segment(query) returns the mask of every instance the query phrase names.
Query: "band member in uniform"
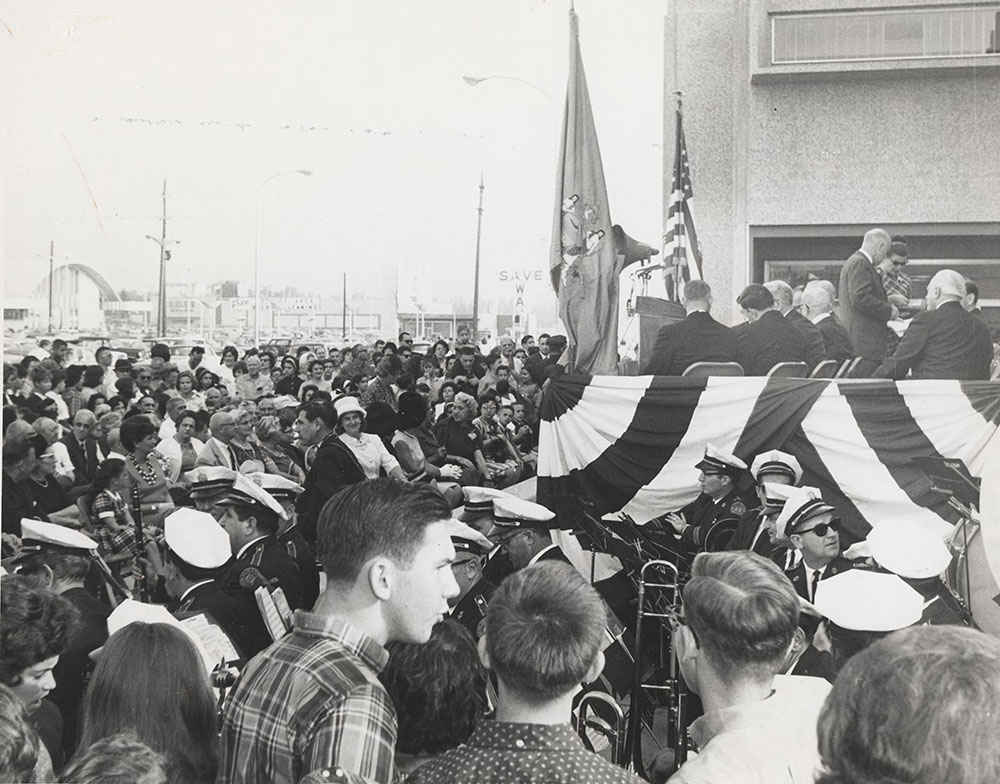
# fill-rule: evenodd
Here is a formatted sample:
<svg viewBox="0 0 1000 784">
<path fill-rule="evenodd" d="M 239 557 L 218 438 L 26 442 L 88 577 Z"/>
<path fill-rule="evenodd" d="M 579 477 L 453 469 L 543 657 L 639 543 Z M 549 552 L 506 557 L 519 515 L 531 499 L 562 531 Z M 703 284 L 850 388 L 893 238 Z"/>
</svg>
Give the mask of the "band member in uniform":
<svg viewBox="0 0 1000 784">
<path fill-rule="evenodd" d="M 277 501 L 284 509 L 287 519 L 280 520 L 276 539 L 297 565 L 302 586 L 302 606 L 307 609 L 312 607 L 318 597 L 320 589 L 320 574 L 314 550 L 309 546 L 297 524 L 295 506 L 297 497 L 305 490 L 302 485 L 277 474 L 257 473 L 248 475 L 249 479 L 257 483 Z"/>
<path fill-rule="evenodd" d="M 823 626 L 829 639 L 833 660 L 834 672 L 838 673 L 848 659 L 874 642 L 900 629 L 917 624 L 921 617 L 923 598 L 896 575 L 864 569 L 854 568 L 819 582 L 814 604 L 816 612 L 826 620 Z"/>
<path fill-rule="evenodd" d="M 900 577 L 904 582 L 920 594 L 924 601 L 920 624 L 976 626 L 969 610 L 941 579 L 941 575 L 949 566 L 952 560 L 951 552 L 940 537 L 929 530 L 910 521 L 883 521 L 869 533 L 866 539 L 871 556 L 877 566 Z"/>
<path fill-rule="evenodd" d="M 703 459 L 694 467 L 702 471 L 698 479 L 702 492 L 695 500 L 677 512 L 669 513 L 651 522 L 674 532 L 689 555 L 699 551 L 724 550 L 740 517 L 754 504 L 752 500 L 744 497 L 737 482 L 748 466 L 741 459 L 707 442 Z"/>
<path fill-rule="evenodd" d="M 244 588 L 227 588 L 220 579 L 224 574 L 225 567 L 232 559 L 229 537 L 210 514 L 187 508 L 179 508 L 165 519 L 165 548 L 162 565 L 157 573 L 148 574 L 149 584 L 161 586 L 169 600 L 167 608 L 179 618 L 204 611 L 228 635 L 246 661 L 268 646 L 272 641 L 251 591 Z"/>
<path fill-rule="evenodd" d="M 456 552 L 456 558 L 451 565 L 452 571 L 460 590 L 458 595 L 448 601 L 452 608 L 451 617 L 462 624 L 477 640 L 482 636 L 484 621 L 489 600 L 496 589 L 495 585 L 484 578 L 482 572 L 482 560 L 493 546 L 489 540 L 482 541 L 452 534 L 451 539 Z"/>
<path fill-rule="evenodd" d="M 801 560 L 792 569 L 785 571 L 799 596 L 810 602 L 814 602 L 817 585 L 822 580 L 852 568 L 854 563 L 841 555 L 839 533 L 840 521 L 835 516 L 835 508 L 823 502 L 818 492 L 811 488 L 797 488 L 785 503 L 776 523 L 779 533 L 783 530 L 793 548 L 801 554 Z"/>
<path fill-rule="evenodd" d="M 276 586 L 281 588 L 291 609 L 302 608 L 302 588 L 298 568 L 285 549 L 275 539 L 279 521 L 285 514 L 280 504 L 257 484 L 239 473 L 235 478 L 231 489 L 216 502 L 216 506 L 222 508 L 222 513 L 217 516 L 219 523 L 228 534 L 235 559 L 227 571 L 224 580 L 228 587 L 240 586 L 254 588 L 258 585 Z"/>
<path fill-rule="evenodd" d="M 559 546 L 553 543 L 550 528 L 554 523 L 555 514 L 545 507 L 535 503 L 511 496 L 504 498 L 496 498 L 493 502 L 494 528 L 489 537 L 495 538 L 509 557 L 515 570 L 520 570 L 539 561 L 553 560 L 571 563 Z"/>
<path fill-rule="evenodd" d="M 510 498 L 510 494 L 497 489 L 474 486 L 463 487 L 465 505 L 457 512 L 457 518 L 488 537 L 495 528 L 493 514 L 493 499 L 498 498 Z M 491 538 L 495 545 L 486 555 L 482 570 L 483 577 L 492 584 L 499 585 L 504 578 L 515 571 L 508 556 L 492 535 Z"/>
<path fill-rule="evenodd" d="M 754 479 L 760 507 L 756 509 L 748 509 L 742 516 L 726 548 L 728 550 L 750 550 L 764 556 L 769 556 L 772 546 L 768 530 L 768 516 L 780 513 L 781 505 L 769 505 L 764 488 L 765 483 L 791 485 L 797 485 L 802 477 L 802 470 L 797 458 L 779 450 L 771 450 L 756 456 L 751 465 L 750 472 Z"/>
<path fill-rule="evenodd" d="M 203 466 L 184 473 L 184 481 L 192 485 L 189 495 L 197 510 L 209 513 L 215 516 L 222 513 L 215 508 L 215 502 L 232 487 L 237 471 L 220 466 Z"/>
<path fill-rule="evenodd" d="M 79 709 L 94 666 L 89 654 L 104 643 L 108 638 L 107 622 L 111 608 L 94 598 L 85 585 L 93 568 L 93 556 L 99 546 L 95 541 L 81 532 L 58 525 L 24 518 L 21 522 L 23 548 L 13 560 L 23 574 L 43 577 L 50 585 L 52 591 L 68 601 L 79 611 L 80 621 L 71 631 L 67 650 L 60 656 L 52 672 L 56 685 L 47 698 L 59 709 L 63 719 L 62 750 L 67 760 L 76 749 Z"/>
</svg>

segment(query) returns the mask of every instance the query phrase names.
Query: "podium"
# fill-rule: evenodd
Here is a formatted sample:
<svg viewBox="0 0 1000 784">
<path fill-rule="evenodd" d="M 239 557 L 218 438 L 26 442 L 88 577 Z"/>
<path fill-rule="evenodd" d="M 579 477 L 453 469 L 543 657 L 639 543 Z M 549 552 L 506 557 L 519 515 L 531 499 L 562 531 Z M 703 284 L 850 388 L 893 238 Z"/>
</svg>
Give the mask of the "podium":
<svg viewBox="0 0 1000 784">
<path fill-rule="evenodd" d="M 636 296 L 634 306 L 634 313 L 639 316 L 639 344 L 638 357 L 639 373 L 641 373 L 650 360 L 658 331 L 663 326 L 683 320 L 686 316 L 686 311 L 683 305 L 660 298 L 647 296 Z"/>
</svg>

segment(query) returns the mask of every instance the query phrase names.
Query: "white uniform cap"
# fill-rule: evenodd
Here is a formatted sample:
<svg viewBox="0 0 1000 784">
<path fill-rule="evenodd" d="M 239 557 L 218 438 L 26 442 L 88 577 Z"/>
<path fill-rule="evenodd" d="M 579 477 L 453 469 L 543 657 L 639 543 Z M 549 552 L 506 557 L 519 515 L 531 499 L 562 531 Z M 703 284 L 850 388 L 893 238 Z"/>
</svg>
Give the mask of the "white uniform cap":
<svg viewBox="0 0 1000 784">
<path fill-rule="evenodd" d="M 896 575 L 862 569 L 851 569 L 820 581 L 817 586 L 814 604 L 819 613 L 841 628 L 857 631 L 880 632 L 891 632 L 917 623 L 922 616 L 923 602 L 922 596 Z"/>
<path fill-rule="evenodd" d="M 770 450 L 755 457 L 750 467 L 750 471 L 755 481 L 759 481 L 761 473 L 766 474 L 782 473 L 792 478 L 792 483 L 796 484 L 802 479 L 802 470 L 799 462 L 793 455 L 777 450 Z"/>
<path fill-rule="evenodd" d="M 255 472 L 246 474 L 247 478 L 256 483 L 276 499 L 293 499 L 304 491 L 304 487 L 296 482 L 276 474 Z"/>
<path fill-rule="evenodd" d="M 166 544 L 180 559 L 194 567 L 209 569 L 217 568 L 228 562 L 232 554 L 230 541 L 228 535 L 211 514 L 188 508 L 179 508 L 164 519 L 164 534 Z"/>
<path fill-rule="evenodd" d="M 223 495 L 215 504 L 219 506 L 234 505 L 248 505 L 259 504 L 272 510 L 283 519 L 287 519 L 287 514 L 281 504 L 258 484 L 243 474 L 236 474 L 230 490 Z"/>
<path fill-rule="evenodd" d="M 807 520 L 826 512 L 834 512 L 834 508 L 822 502 L 821 492 L 816 488 L 807 486 L 798 488 L 778 485 L 787 488 L 787 499 L 775 523 L 777 538 L 786 538 L 790 533 L 794 533 L 794 528 Z M 768 487 L 775 487 L 768 482 L 765 486 L 765 494 Z"/>
<path fill-rule="evenodd" d="M 218 493 L 231 487 L 237 472 L 223 466 L 203 466 L 184 473 L 184 480 L 192 485 L 191 491 L 192 497 L 201 497 Z"/>
<path fill-rule="evenodd" d="M 283 395 L 275 398 L 274 401 L 276 411 L 288 408 L 298 408 L 302 403 L 295 397 L 288 395 Z"/>
<path fill-rule="evenodd" d="M 554 519 L 555 515 L 551 510 L 539 504 L 511 496 L 503 498 L 497 498 L 493 500 L 494 528 L 490 535 L 505 530 L 533 527 L 549 527 L 548 523 Z"/>
<path fill-rule="evenodd" d="M 509 498 L 514 496 L 496 489 L 476 486 L 463 487 L 464 505 L 457 518 L 465 523 L 493 513 L 493 501 L 497 498 Z"/>
<path fill-rule="evenodd" d="M 903 520 L 880 522 L 866 537 L 872 557 L 884 568 L 904 578 L 919 579 L 936 577 L 947 569 L 952 559 L 951 553 L 941 539 L 932 532 L 916 523 Z"/>
<path fill-rule="evenodd" d="M 31 519 L 23 518 L 21 522 L 22 532 L 21 540 L 27 546 L 38 545 L 71 550 L 94 551 L 99 547 L 94 540 L 82 533 L 64 526 Z"/>
<path fill-rule="evenodd" d="M 721 473 L 729 475 L 735 474 L 742 470 L 749 468 L 744 461 L 710 443 L 706 443 L 704 457 L 695 467 L 703 471 L 711 473 Z"/>
</svg>

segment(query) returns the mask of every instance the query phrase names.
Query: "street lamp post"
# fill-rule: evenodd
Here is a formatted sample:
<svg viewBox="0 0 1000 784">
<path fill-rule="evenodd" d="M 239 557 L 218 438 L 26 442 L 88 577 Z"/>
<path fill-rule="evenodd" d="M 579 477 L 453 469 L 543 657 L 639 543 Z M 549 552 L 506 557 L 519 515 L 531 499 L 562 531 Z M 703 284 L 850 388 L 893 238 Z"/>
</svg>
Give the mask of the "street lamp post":
<svg viewBox="0 0 1000 784">
<path fill-rule="evenodd" d="M 296 173 L 307 177 L 312 175 L 312 170 L 286 170 L 272 175 L 261 182 L 257 187 L 255 195 L 254 256 L 254 347 L 260 347 L 260 289 L 259 274 L 260 270 L 259 261 L 259 202 L 260 192 L 264 185 L 276 178 L 288 174 Z"/>
</svg>

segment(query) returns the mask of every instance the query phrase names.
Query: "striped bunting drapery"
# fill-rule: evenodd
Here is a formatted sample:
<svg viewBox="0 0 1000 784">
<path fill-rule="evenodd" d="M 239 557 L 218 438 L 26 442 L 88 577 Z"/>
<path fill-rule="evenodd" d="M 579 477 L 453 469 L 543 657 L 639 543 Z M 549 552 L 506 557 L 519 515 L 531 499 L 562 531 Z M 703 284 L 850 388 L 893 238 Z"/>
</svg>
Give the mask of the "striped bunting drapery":
<svg viewBox="0 0 1000 784">
<path fill-rule="evenodd" d="M 543 504 L 568 493 L 588 496 L 602 515 L 625 512 L 641 523 L 690 502 L 699 494 L 697 464 L 708 441 L 739 456 L 749 464 L 757 453 L 776 447 L 797 456 L 804 470 L 803 484 L 820 487 L 825 499 L 838 508 L 850 542 L 864 537 L 872 525 L 896 518 L 946 531 L 957 518 L 950 506 L 931 490 L 927 476 L 909 460 L 915 456 L 937 456 L 963 459 L 974 476 L 982 477 L 988 449 L 1000 439 L 1000 384 L 993 382 L 923 381 L 838 381 L 752 377 L 718 377 L 712 378 L 564 376 L 549 384 L 541 408 L 537 499 Z"/>
</svg>

